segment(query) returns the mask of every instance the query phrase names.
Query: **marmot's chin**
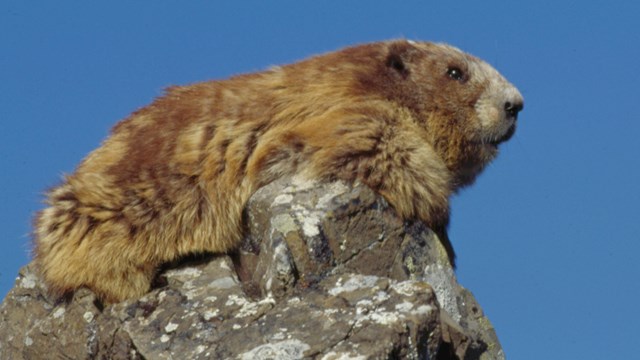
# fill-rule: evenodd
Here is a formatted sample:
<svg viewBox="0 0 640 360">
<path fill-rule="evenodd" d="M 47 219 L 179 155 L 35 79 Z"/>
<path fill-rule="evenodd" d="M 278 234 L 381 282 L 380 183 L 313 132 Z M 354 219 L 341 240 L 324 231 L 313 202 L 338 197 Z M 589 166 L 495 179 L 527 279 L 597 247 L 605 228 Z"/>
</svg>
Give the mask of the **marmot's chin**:
<svg viewBox="0 0 640 360">
<path fill-rule="evenodd" d="M 503 135 L 496 139 L 489 141 L 488 144 L 489 145 L 496 148 L 501 144 L 511 139 L 515 132 L 516 128 L 516 124 L 514 122 L 507 130 Z"/>
</svg>

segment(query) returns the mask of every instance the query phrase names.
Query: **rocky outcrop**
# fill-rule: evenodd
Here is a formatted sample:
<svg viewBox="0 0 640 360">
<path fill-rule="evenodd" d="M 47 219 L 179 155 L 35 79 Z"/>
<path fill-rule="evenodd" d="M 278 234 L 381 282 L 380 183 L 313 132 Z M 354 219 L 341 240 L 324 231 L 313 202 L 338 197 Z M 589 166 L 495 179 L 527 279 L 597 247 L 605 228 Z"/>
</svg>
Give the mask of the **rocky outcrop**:
<svg viewBox="0 0 640 360">
<path fill-rule="evenodd" d="M 198 256 L 170 265 L 159 276 L 156 287 L 144 297 L 104 307 L 89 290 L 81 289 L 71 299 L 56 302 L 48 297 L 45 289 L 30 265 L 21 270 L 15 285 L 0 307 L 0 359 L 68 358 L 77 359 L 368 359 L 505 359 L 502 350 L 490 323 L 471 294 L 458 284 L 443 247 L 435 234 L 423 224 L 403 222 L 386 202 L 364 186 L 352 186 L 339 182 L 321 184 L 294 178 L 276 182 L 259 190 L 252 198 L 246 212 L 247 236 L 241 250 L 237 254 Z"/>
</svg>

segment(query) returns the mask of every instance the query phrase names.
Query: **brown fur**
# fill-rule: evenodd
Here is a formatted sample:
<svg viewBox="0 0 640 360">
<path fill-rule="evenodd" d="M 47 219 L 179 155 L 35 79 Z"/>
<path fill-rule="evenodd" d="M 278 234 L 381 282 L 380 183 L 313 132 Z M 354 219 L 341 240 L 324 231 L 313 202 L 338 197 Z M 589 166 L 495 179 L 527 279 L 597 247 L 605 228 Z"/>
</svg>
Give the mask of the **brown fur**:
<svg viewBox="0 0 640 360">
<path fill-rule="evenodd" d="M 169 89 L 165 95 L 116 125 L 110 137 L 81 163 L 78 169 L 48 194 L 48 207 L 39 213 L 35 222 L 35 261 L 53 293 L 60 295 L 86 285 L 107 303 L 138 297 L 147 292 L 159 265 L 191 253 L 232 251 L 242 239 L 242 211 L 250 196 L 260 187 L 286 174 L 301 173 L 313 178 L 360 181 L 383 195 L 403 218 L 423 220 L 432 227 L 444 229 L 448 220 L 448 198 L 454 190 L 470 183 L 497 152 L 497 144 L 512 135 L 517 112 L 523 101 L 517 90 L 484 62 L 449 46 L 400 40 L 357 46 L 268 71 Z M 511 113 L 503 109 L 507 101 L 517 106 Z"/>
</svg>

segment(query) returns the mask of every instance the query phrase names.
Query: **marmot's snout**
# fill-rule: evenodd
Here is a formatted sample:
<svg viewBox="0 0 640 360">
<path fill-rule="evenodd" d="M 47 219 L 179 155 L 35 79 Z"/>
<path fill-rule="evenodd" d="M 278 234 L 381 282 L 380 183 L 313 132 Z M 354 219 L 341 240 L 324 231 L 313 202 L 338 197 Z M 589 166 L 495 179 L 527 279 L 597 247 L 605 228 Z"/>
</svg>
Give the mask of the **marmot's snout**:
<svg viewBox="0 0 640 360">
<path fill-rule="evenodd" d="M 512 124 L 508 128 L 504 134 L 494 141 L 492 143 L 493 145 L 497 145 L 503 142 L 507 141 L 514 135 L 516 128 L 516 122 L 519 112 L 523 109 L 524 105 L 523 99 L 521 95 L 517 93 L 504 103 L 505 117 L 507 121 Z"/>
<path fill-rule="evenodd" d="M 506 120 L 511 123 L 507 131 L 498 139 L 493 143 L 496 145 L 509 140 L 514 135 L 516 128 L 516 122 L 518 117 L 518 113 L 523 109 L 524 105 L 523 98 L 518 92 L 517 95 L 512 96 L 511 99 L 507 100 L 504 105 L 504 108 L 506 116 Z"/>
<path fill-rule="evenodd" d="M 492 81 L 490 86 L 483 94 L 477 102 L 475 106 L 479 119 L 481 142 L 495 146 L 508 140 L 512 137 L 515 131 L 518 114 L 523 109 L 524 103 L 523 97 L 515 87 L 498 75 Z"/>
<path fill-rule="evenodd" d="M 504 108 L 508 117 L 514 119 L 512 120 L 516 120 L 519 112 L 522 110 L 524 105 L 522 100 L 521 98 L 519 99 L 514 99 L 510 101 L 509 100 L 505 102 L 505 104 Z"/>
</svg>

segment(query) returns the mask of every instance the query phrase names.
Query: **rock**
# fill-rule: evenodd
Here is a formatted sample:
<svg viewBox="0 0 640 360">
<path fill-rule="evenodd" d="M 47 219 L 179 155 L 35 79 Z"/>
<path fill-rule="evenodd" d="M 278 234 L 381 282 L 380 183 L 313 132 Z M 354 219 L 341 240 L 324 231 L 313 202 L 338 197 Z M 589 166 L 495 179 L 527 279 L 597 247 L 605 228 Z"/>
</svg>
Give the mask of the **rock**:
<svg viewBox="0 0 640 360">
<path fill-rule="evenodd" d="M 435 234 L 422 223 L 402 221 L 385 201 L 365 186 L 340 183 L 317 183 L 296 177 L 277 181 L 261 189 L 252 198 L 246 210 L 247 235 L 240 251 L 230 255 L 202 255 L 169 265 L 159 278 L 158 287 L 141 298 L 103 307 L 88 289 L 78 290 L 72 299 L 56 302 L 48 297 L 44 286 L 30 265 L 21 269 L 15 285 L 0 307 L 0 359 L 62 358 L 85 359 L 300 359 L 394 358 L 423 359 L 505 359 L 492 326 L 471 294 L 458 284 L 443 247 Z"/>
</svg>

